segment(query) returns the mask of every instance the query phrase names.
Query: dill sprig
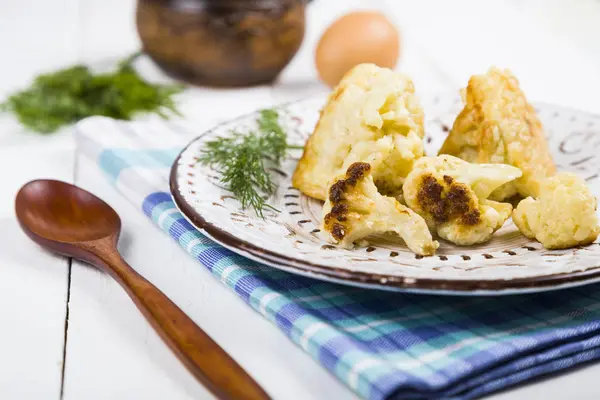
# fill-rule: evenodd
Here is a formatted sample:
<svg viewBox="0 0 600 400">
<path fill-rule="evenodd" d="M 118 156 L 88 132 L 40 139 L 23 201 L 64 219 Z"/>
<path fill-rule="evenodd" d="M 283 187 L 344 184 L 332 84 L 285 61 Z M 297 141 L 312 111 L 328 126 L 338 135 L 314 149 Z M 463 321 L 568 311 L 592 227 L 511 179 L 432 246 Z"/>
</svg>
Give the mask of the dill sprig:
<svg viewBox="0 0 600 400">
<path fill-rule="evenodd" d="M 268 209 L 278 211 L 266 202 L 264 195 L 271 195 L 277 188 L 266 165 L 279 166 L 288 149 L 293 147 L 287 144 L 286 134 L 279 122 L 279 113 L 273 109 L 261 110 L 258 120 L 258 130 L 243 134 L 235 131 L 228 137 L 219 137 L 205 143 L 198 161 L 203 165 L 210 166 L 221 173 L 221 182 L 240 202 L 243 208 L 252 207 L 260 217 L 264 218 L 264 211 Z"/>
<path fill-rule="evenodd" d="M 147 82 L 132 68 L 132 63 L 140 55 L 139 51 L 121 61 L 115 71 L 104 73 L 94 73 L 87 66 L 79 65 L 37 76 L 29 88 L 17 92 L 9 96 L 4 103 L 0 103 L 0 112 L 12 112 L 24 126 L 39 133 L 51 133 L 66 125 L 76 122 L 88 116 L 99 115 L 130 121 L 137 113 L 155 113 L 165 118 L 178 113 L 173 96 L 182 91 L 183 87 L 179 85 L 158 85 Z"/>
</svg>

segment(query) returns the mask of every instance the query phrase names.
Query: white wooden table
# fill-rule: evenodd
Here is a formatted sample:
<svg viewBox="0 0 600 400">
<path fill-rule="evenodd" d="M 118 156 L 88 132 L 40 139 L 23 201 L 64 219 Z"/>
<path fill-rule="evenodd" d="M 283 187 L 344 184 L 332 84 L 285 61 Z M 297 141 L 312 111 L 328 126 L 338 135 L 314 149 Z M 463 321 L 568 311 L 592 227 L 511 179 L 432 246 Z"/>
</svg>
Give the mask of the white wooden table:
<svg viewBox="0 0 600 400">
<path fill-rule="evenodd" d="M 121 214 L 125 226 L 121 247 L 126 259 L 181 307 L 255 377 L 275 399 L 354 399 L 354 395 L 271 325 L 231 293 L 116 193 L 96 168 L 86 160 L 76 157 L 69 129 L 49 137 L 26 132 L 11 117 L 0 117 L 0 163 L 2 182 L 0 204 L 0 399 L 203 399 L 212 397 L 190 376 L 150 328 L 121 289 L 103 274 L 79 263 L 45 253 L 30 242 L 18 228 L 13 211 L 13 199 L 18 188 L 28 180 L 45 176 L 74 182 L 103 197 Z M 351 7 L 374 3 L 394 17 L 402 30 L 404 42 L 401 69 L 411 74 L 422 95 L 439 90 L 458 90 L 471 74 L 485 71 L 492 64 L 512 68 L 531 99 L 556 103 L 600 113 L 600 0 L 543 0 L 481 1 L 474 0 L 352 1 L 316 0 L 309 10 L 307 39 L 300 53 L 275 86 L 241 90 L 194 90 L 194 97 L 201 99 L 183 108 L 207 125 L 260 107 L 325 90 L 317 81 L 311 58 L 315 42 L 328 22 Z M 0 0 L 0 97 L 27 84 L 36 73 L 79 62 L 93 63 L 125 55 L 139 47 L 134 25 L 134 0 Z M 599 364 L 495 396 L 499 399 L 561 398 L 600 399 Z"/>
</svg>

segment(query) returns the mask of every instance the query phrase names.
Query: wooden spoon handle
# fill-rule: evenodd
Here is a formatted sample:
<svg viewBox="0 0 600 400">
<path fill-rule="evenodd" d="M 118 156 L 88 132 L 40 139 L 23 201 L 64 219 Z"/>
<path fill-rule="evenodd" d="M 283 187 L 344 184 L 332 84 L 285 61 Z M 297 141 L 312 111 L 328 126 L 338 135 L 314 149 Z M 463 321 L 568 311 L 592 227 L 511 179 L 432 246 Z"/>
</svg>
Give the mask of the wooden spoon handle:
<svg viewBox="0 0 600 400">
<path fill-rule="evenodd" d="M 270 398 L 257 383 L 215 342 L 201 329 L 178 307 L 157 288 L 131 268 L 122 258 L 116 250 L 97 254 L 102 267 L 114 277 L 123 287 L 146 318 L 156 331 L 196 378 L 209 388 L 219 399 L 265 400 Z"/>
</svg>

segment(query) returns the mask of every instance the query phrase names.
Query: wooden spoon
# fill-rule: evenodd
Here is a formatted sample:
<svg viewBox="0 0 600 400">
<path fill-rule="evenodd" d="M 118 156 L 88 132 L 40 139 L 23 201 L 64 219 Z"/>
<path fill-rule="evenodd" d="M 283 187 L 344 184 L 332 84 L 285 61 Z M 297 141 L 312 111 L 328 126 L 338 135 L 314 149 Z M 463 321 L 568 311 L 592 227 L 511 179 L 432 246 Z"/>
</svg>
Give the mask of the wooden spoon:
<svg viewBox="0 0 600 400">
<path fill-rule="evenodd" d="M 123 259 L 116 248 L 121 226 L 120 218 L 109 205 L 94 195 L 75 186 L 63 182 L 51 180 L 35 180 L 22 187 L 16 196 L 16 216 L 23 230 L 36 243 L 54 252 L 88 262 L 110 274 L 125 290 L 156 331 L 196 378 L 200 379 L 219 399 L 270 399 L 261 388 L 232 358 L 157 288 L 131 268 Z"/>
</svg>

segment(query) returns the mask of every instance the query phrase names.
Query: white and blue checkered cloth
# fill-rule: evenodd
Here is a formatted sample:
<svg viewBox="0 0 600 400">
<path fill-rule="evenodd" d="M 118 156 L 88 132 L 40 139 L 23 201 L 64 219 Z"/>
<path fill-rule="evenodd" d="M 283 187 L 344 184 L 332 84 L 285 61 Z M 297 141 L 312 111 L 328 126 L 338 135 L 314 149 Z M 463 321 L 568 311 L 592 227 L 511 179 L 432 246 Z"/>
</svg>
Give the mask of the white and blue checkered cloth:
<svg viewBox="0 0 600 400">
<path fill-rule="evenodd" d="M 530 380 L 561 371 L 600 358 L 600 285 L 595 285 L 549 293 L 496 298 L 447 297 L 380 292 L 336 285 L 289 274 L 251 261 L 221 247 L 194 229 L 177 210 L 168 191 L 168 175 L 171 164 L 180 150 L 193 137 L 166 123 L 127 123 L 96 117 L 77 124 L 76 134 L 79 151 L 96 161 L 120 192 L 149 217 L 151 221 L 180 244 L 182 248 L 258 312 L 268 319 L 300 347 L 358 394 L 367 399 L 432 399 L 436 398 L 471 399 Z"/>
</svg>

